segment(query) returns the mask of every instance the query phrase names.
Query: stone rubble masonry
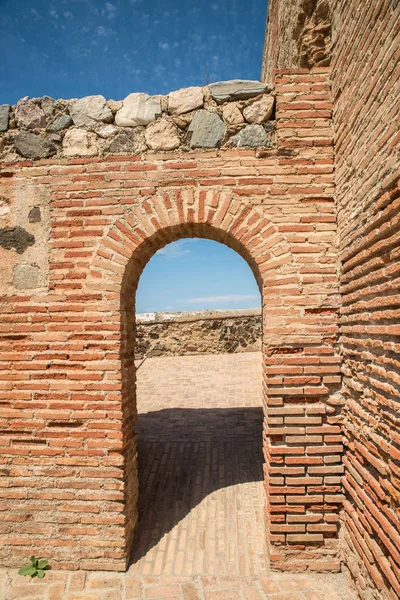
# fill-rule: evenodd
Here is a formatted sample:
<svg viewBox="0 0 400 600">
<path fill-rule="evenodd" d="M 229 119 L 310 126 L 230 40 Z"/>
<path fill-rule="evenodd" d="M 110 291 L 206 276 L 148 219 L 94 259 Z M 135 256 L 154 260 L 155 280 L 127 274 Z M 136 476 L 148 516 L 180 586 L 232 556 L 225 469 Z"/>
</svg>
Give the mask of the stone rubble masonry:
<svg viewBox="0 0 400 600">
<path fill-rule="evenodd" d="M 341 289 L 341 352 L 343 356 L 343 400 L 346 404 L 343 427 L 345 452 L 344 465 L 345 517 L 341 533 L 342 556 L 362 600 L 391 600 L 400 597 L 400 433 L 399 410 L 400 362 L 400 295 L 399 291 L 400 257 L 400 221 L 399 154 L 400 136 L 398 124 L 400 88 L 400 3 L 396 0 L 330 0 L 329 34 L 332 38 L 330 57 L 332 68 L 331 83 L 334 108 L 336 205 L 340 251 Z M 299 11 L 292 0 L 270 0 L 264 77 L 270 84 L 276 67 L 291 69 L 298 65 L 290 40 L 291 33 L 290 20 L 295 24 Z M 305 119 L 308 106 L 300 108 Z"/>
<path fill-rule="evenodd" d="M 254 81 L 233 80 L 202 87 L 190 87 L 174 91 L 165 96 L 150 96 L 144 93 L 131 93 L 123 101 L 107 100 L 101 95 L 88 96 L 80 99 L 55 100 L 47 96 L 33 99 L 25 97 L 12 107 L 8 104 L 0 105 L 0 158 L 4 161 L 20 161 L 21 157 L 35 160 L 52 156 L 61 157 L 87 157 L 120 153 L 141 154 L 147 151 L 188 151 L 192 148 L 208 148 L 240 146 L 257 147 L 271 147 L 274 142 L 274 97 L 269 87 L 262 83 Z M 243 139 L 236 136 L 248 123 L 259 123 L 258 129 L 248 129 Z"/>
<path fill-rule="evenodd" d="M 263 440 L 267 527 L 272 567 L 279 570 L 340 570 L 338 533 L 342 500 L 342 452 L 340 376 L 341 359 L 337 342 L 340 301 L 338 284 L 336 220 L 334 204 L 332 107 L 329 69 L 322 68 L 282 74 L 276 79 L 277 115 L 276 147 L 260 149 L 228 148 L 69 158 L 59 156 L 40 160 L 2 161 L 0 175 L 0 227 L 21 227 L 36 238 L 22 254 L 1 247 L 0 380 L 1 429 L 0 560 L 3 565 L 18 566 L 32 553 L 51 557 L 54 568 L 125 570 L 132 546 L 137 518 L 137 483 L 135 369 L 135 318 L 132 302 L 143 266 L 160 247 L 182 237 L 206 237 L 228 245 L 246 259 L 258 282 L 263 306 L 263 384 L 265 419 Z M 18 264 L 36 265 L 40 270 L 40 287 L 18 287 L 13 286 L 14 267 Z M 31 208 L 40 207 L 41 221 L 29 222 Z M 222 116 L 223 104 L 213 107 Z"/>
<path fill-rule="evenodd" d="M 175 313 L 150 313 L 138 314 L 136 320 L 136 343 L 135 354 L 136 358 L 140 358 L 160 356 L 178 356 L 196 354 L 216 354 L 242 352 L 252 352 L 261 350 L 262 330 L 262 324 L 261 309 L 245 309 L 241 310 L 212 310 Z"/>
</svg>

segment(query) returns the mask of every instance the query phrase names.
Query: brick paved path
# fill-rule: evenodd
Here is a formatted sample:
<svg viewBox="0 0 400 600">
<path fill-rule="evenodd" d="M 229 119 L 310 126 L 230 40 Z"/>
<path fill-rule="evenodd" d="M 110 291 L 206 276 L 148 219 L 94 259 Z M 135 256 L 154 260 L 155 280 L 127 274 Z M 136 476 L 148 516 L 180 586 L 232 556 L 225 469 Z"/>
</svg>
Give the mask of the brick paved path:
<svg viewBox="0 0 400 600">
<path fill-rule="evenodd" d="M 356 600 L 356 596 L 348 589 L 344 574 L 331 575 L 273 574 L 269 576 L 236 578 L 232 577 L 223 577 L 215 578 L 210 576 L 180 577 L 148 577 L 134 576 L 131 571 L 124 574 L 105 572 L 96 572 L 92 573 L 57 571 L 49 573 L 44 580 L 32 580 L 28 582 L 13 570 L 7 571 L 0 569 L 0 600 Z"/>
<path fill-rule="evenodd" d="M 127 573 L 91 572 L 50 571 L 42 582 L 19 577 L 16 570 L 0 569 L 0 600 L 266 600 L 355 600 L 342 575 L 269 574 L 264 539 L 261 443 L 262 418 L 261 401 L 261 359 L 258 353 L 232 355 L 155 358 L 144 361 L 138 371 L 139 446 L 141 486 L 140 493 L 140 524 L 136 535 L 131 567 Z"/>
<path fill-rule="evenodd" d="M 261 357 L 258 353 L 244 354 L 172 357 L 147 359 L 138 369 L 137 390 L 139 417 L 139 469 L 140 480 L 139 529 L 136 536 L 132 570 L 142 575 L 248 575 L 268 572 L 263 511 L 262 459 Z"/>
<path fill-rule="evenodd" d="M 136 538 L 132 569 L 140 575 L 248 575 L 268 572 L 263 511 L 261 373 L 261 356 L 257 353 L 245 354 L 172 357 L 147 359 L 139 368 L 137 384 L 140 482 L 139 527 Z"/>
</svg>

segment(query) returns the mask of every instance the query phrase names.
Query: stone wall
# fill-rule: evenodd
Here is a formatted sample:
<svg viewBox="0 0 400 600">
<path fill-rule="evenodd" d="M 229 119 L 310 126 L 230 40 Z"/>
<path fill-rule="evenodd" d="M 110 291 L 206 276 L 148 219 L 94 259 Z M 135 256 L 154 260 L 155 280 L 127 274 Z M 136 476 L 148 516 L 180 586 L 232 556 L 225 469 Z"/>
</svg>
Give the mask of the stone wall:
<svg viewBox="0 0 400 600">
<path fill-rule="evenodd" d="M 76 569 L 125 569 L 134 538 L 138 498 L 135 375 L 135 293 L 144 265 L 158 249 L 181 237 L 205 237 L 229 245 L 248 262 L 260 287 L 263 311 L 263 388 L 265 415 L 264 434 L 260 441 L 266 461 L 267 530 L 272 549 L 269 558 L 276 569 L 339 570 L 338 541 L 342 439 L 340 432 L 340 357 L 337 344 L 339 303 L 336 220 L 334 212 L 333 153 L 329 68 L 282 74 L 276 81 L 276 144 L 268 148 L 207 148 L 80 157 L 54 156 L 49 158 L 2 161 L 0 173 L 0 194 L 4 199 L 3 239 L 0 261 L 9 263 L 7 279 L 1 286 L 0 339 L 0 390 L 1 532 L 0 559 L 3 564 L 17 566 L 30 554 L 52 557 L 52 565 Z M 42 250 L 27 260 L 35 271 L 26 283 L 13 278 L 13 270 L 43 238 Z M 309 108 L 306 120 L 301 112 L 305 102 Z"/>
<path fill-rule="evenodd" d="M 400 446 L 399 401 L 400 371 L 399 321 L 400 305 L 399 283 L 400 263 L 399 245 L 400 227 L 399 151 L 400 139 L 398 123 L 400 87 L 400 3 L 396 0 L 329 0 L 333 100 L 334 104 L 336 207 L 339 230 L 342 304 L 341 315 L 341 350 L 344 359 L 342 397 L 345 402 L 343 429 L 346 450 L 344 478 L 345 502 L 345 521 L 342 530 L 342 555 L 360 595 L 364 600 L 400 598 Z M 265 47 L 275 51 L 265 57 L 264 77 L 271 85 L 276 67 L 300 68 L 302 63 L 295 51 L 292 27 L 301 9 L 290 0 L 270 3 L 269 30 Z M 311 107 L 303 105 L 304 112 Z"/>
<path fill-rule="evenodd" d="M 255 81 L 234 80 L 210 84 L 205 87 L 192 87 L 174 91 L 165 96 L 149 96 L 143 93 L 131 93 L 123 101 L 107 100 L 100 95 L 68 100 L 56 100 L 47 96 L 33 99 L 23 98 L 14 106 L 0 104 L 0 158 L 7 161 L 18 160 L 22 157 L 30 159 L 82 156 L 89 157 L 119 153 L 140 154 L 147 151 L 185 151 L 196 148 L 239 147 L 271 147 L 274 142 L 274 98 L 268 85 Z"/>
<path fill-rule="evenodd" d="M 160 313 L 138 314 L 136 318 L 136 345 L 135 354 L 138 358 L 160 356 L 174 356 L 196 354 L 214 354 L 257 351 L 261 351 L 262 327 L 261 309 L 256 309 L 245 310 L 215 311 L 217 310 L 176 313 Z"/>
</svg>

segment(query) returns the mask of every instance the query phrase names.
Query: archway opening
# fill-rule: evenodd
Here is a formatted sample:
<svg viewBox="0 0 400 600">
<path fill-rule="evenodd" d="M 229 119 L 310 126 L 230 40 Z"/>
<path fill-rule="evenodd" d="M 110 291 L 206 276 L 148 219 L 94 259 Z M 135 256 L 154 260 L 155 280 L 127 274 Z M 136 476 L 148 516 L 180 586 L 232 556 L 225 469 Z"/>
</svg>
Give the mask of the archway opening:
<svg viewBox="0 0 400 600">
<path fill-rule="evenodd" d="M 138 436 L 139 478 L 138 520 L 132 547 L 131 568 L 139 574 L 196 575 L 200 574 L 249 575 L 267 571 L 268 563 L 265 538 L 262 441 L 263 418 L 261 372 L 261 349 L 262 321 L 259 290 L 247 263 L 227 248 L 226 239 L 209 242 L 205 237 L 215 239 L 215 233 L 209 228 L 208 235 L 194 241 L 180 235 L 178 243 L 165 245 L 161 251 L 154 251 L 135 288 L 137 312 L 147 312 L 145 323 L 136 320 L 135 358 L 136 390 L 134 401 L 138 419 L 134 430 Z M 179 258 L 178 276 L 191 293 L 182 298 L 179 286 L 174 301 L 163 292 L 163 284 L 173 286 L 171 264 L 174 258 Z M 160 340 L 155 354 L 143 342 L 143 328 L 152 329 L 147 337 Z M 224 267 L 237 275 L 230 281 L 221 282 Z M 210 282 L 197 281 L 196 275 L 208 274 Z M 158 274 L 161 290 L 153 284 Z M 162 310 L 169 312 L 167 321 L 163 320 Z M 190 274 L 197 284 L 190 286 Z M 171 313 L 180 309 L 178 319 Z M 175 343 L 167 343 L 170 337 L 175 337 Z M 150 297 L 144 293 L 150 287 Z"/>
</svg>

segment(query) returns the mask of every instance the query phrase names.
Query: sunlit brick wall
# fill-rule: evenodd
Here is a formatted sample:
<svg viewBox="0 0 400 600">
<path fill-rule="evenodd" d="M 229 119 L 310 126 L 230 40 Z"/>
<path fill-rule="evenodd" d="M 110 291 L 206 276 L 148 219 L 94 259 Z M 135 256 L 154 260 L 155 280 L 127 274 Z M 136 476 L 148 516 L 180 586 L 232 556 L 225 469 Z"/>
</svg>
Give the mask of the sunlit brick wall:
<svg viewBox="0 0 400 600">
<path fill-rule="evenodd" d="M 149 257 L 164 244 L 185 236 L 209 237 L 232 247 L 248 261 L 260 286 L 263 300 L 263 345 L 265 420 L 263 447 L 266 460 L 267 530 L 272 545 L 271 560 L 276 569 L 338 570 L 338 538 L 342 441 L 339 429 L 341 405 L 340 386 L 340 357 L 337 344 L 339 299 L 338 291 L 336 217 L 334 211 L 333 150 L 329 70 L 319 68 L 310 72 L 282 72 L 277 80 L 277 147 L 257 149 L 196 150 L 85 158 L 62 158 L 1 164 L 0 193 L 9 209 L 10 225 L 17 226 L 34 205 L 49 213 L 41 223 L 23 222 L 45 246 L 31 258 L 46 263 L 45 278 L 24 280 L 24 290 L 14 289 L 12 281 L 4 284 L 0 327 L 2 356 L 0 380 L 1 424 L 1 562 L 12 566 L 31 553 L 48 556 L 61 568 L 124 570 L 134 538 L 137 498 L 135 372 L 134 367 L 135 337 L 134 295 L 140 273 Z M 0 251 L 11 273 L 24 255 L 3 246 Z M 17 230 L 28 252 L 37 252 L 30 236 Z"/>
<path fill-rule="evenodd" d="M 347 514 L 343 540 L 343 554 L 362 597 L 396 598 L 400 596 L 400 437 L 399 414 L 400 356 L 400 251 L 400 193 L 398 185 L 400 136 L 399 131 L 400 64 L 399 59 L 400 37 L 400 4 L 393 0 L 366 1 L 362 2 L 332 0 L 332 29 L 333 35 L 332 78 L 336 148 L 336 193 L 342 272 L 341 278 L 342 316 L 343 388 L 346 404 L 345 436 L 346 442 L 345 508 Z"/>
</svg>

